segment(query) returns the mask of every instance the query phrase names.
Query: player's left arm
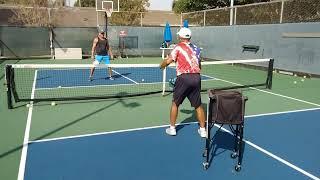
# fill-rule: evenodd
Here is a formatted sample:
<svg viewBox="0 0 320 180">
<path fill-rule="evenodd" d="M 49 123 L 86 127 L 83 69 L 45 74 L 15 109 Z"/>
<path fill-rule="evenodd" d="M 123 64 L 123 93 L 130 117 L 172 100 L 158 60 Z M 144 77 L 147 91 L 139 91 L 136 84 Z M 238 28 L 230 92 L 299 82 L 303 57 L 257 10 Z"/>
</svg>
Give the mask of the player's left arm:
<svg viewBox="0 0 320 180">
<path fill-rule="evenodd" d="M 169 56 L 163 60 L 160 65 L 160 68 L 163 69 L 173 62 L 174 61 L 172 57 L 170 56 Z"/>
<path fill-rule="evenodd" d="M 112 59 L 113 61 L 114 58 L 111 47 L 109 47 L 108 53 L 110 57 L 110 59 Z"/>
<path fill-rule="evenodd" d="M 175 48 L 171 51 L 170 55 L 165 58 L 160 64 L 160 68 L 163 69 L 173 62 L 177 57 L 178 53 L 178 49 L 176 48 Z"/>
</svg>

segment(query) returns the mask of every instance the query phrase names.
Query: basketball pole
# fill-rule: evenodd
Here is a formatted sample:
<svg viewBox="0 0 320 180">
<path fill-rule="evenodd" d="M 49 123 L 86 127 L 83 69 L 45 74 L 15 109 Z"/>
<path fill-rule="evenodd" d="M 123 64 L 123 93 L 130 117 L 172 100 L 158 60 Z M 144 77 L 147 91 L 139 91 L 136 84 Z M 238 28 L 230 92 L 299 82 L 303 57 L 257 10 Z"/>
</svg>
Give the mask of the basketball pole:
<svg viewBox="0 0 320 180">
<path fill-rule="evenodd" d="M 107 12 L 104 13 L 105 17 L 105 29 L 106 27 L 105 32 L 105 37 L 108 38 L 108 17 Z"/>
<path fill-rule="evenodd" d="M 233 24 L 233 12 L 234 0 L 230 0 L 230 26 L 234 25 Z"/>
</svg>

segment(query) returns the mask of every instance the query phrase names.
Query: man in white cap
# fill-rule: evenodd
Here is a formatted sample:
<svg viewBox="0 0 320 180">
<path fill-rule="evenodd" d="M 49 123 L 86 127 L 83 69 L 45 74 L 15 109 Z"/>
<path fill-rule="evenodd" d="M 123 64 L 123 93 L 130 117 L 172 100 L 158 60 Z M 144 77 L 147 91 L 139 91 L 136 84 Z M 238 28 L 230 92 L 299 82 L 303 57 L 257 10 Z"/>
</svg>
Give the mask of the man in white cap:
<svg viewBox="0 0 320 180">
<path fill-rule="evenodd" d="M 175 125 L 178 113 L 179 105 L 183 102 L 186 97 L 190 100 L 191 106 L 195 108 L 200 127 L 198 130 L 199 135 L 204 138 L 205 138 L 207 134 L 205 128 L 205 114 L 202 106 L 200 90 L 201 91 L 200 63 L 200 59 L 199 55 L 200 51 L 195 45 L 190 42 L 191 36 L 191 30 L 188 28 L 181 28 L 177 34 L 180 41 L 175 47 L 167 58 L 162 61 L 160 65 L 161 69 L 163 69 L 167 66 L 174 61 L 176 64 L 177 79 L 176 80 L 173 95 L 173 99 L 170 112 L 170 127 L 166 129 L 166 133 L 169 135 L 175 136 L 177 132 L 176 131 Z"/>
<path fill-rule="evenodd" d="M 92 46 L 91 56 L 94 65 L 97 65 L 101 63 L 110 64 L 110 58 L 113 59 L 113 55 L 107 38 L 105 38 L 105 32 L 104 28 L 100 27 L 98 27 L 98 32 L 99 32 L 98 36 L 94 38 Z M 89 81 L 92 81 L 93 79 L 93 74 L 95 69 L 93 66 L 90 71 Z M 112 73 L 112 69 L 110 68 L 108 68 L 109 78 L 111 80 L 113 80 Z"/>
</svg>

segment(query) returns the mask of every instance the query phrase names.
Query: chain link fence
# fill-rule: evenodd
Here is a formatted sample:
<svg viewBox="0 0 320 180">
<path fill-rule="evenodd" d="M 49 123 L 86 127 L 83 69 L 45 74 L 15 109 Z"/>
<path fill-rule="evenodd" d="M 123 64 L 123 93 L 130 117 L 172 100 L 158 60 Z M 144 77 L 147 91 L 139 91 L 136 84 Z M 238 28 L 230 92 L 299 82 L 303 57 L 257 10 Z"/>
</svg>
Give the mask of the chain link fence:
<svg viewBox="0 0 320 180">
<path fill-rule="evenodd" d="M 282 22 L 285 23 L 290 23 L 309 22 L 319 22 L 320 20 L 320 0 L 294 0 L 292 1 L 285 1 L 284 4 L 283 18 Z"/>
<path fill-rule="evenodd" d="M 320 0 L 282 0 L 280 1 L 276 1 L 246 5 L 230 7 L 226 8 L 220 8 L 209 10 L 200 11 L 194 12 L 182 13 L 182 19 L 188 20 L 190 26 L 216 26 L 239 25 L 268 24 L 290 23 L 311 22 L 320 22 Z"/>
<path fill-rule="evenodd" d="M 102 25 L 106 25 L 105 12 L 96 12 L 96 8 L 83 8 L 85 7 L 77 8 L 31 8 L 25 8 L 17 6 L 6 6 L 0 5 L 0 26 L 11 26 L 46 27 L 50 25 L 54 27 L 95 27 L 98 25 Z M 115 26 L 133 26 L 142 27 L 159 26 L 157 27 L 165 26 L 166 22 L 169 22 L 171 26 L 180 26 L 181 22 L 181 16 L 179 13 L 178 15 L 168 11 L 159 11 L 137 12 L 122 11 L 118 12 L 113 12 L 112 16 L 108 20 L 108 25 Z M 24 22 L 25 18 L 29 22 Z M 35 20 L 31 21 L 30 22 L 30 18 Z"/>
</svg>

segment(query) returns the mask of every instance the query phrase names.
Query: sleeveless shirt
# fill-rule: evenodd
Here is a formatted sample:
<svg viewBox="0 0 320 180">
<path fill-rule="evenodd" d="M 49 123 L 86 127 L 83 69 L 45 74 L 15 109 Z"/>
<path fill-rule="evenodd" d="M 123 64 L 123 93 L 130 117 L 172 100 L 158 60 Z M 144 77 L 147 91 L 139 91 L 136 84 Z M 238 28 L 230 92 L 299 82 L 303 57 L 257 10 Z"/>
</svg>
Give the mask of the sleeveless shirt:
<svg viewBox="0 0 320 180">
<path fill-rule="evenodd" d="M 98 36 L 98 41 L 96 45 L 95 52 L 96 50 L 96 55 L 105 56 L 109 55 L 108 54 L 109 46 L 108 40 L 104 38 L 102 41 Z"/>
</svg>

